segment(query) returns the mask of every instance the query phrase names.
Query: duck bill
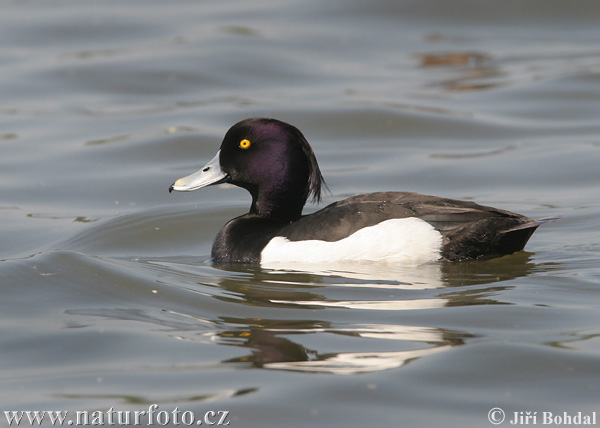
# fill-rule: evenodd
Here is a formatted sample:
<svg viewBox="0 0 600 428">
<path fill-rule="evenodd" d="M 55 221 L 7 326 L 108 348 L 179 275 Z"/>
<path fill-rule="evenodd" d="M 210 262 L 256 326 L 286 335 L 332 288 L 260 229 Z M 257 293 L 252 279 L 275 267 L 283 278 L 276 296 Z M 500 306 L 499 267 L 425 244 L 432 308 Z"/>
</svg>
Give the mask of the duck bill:
<svg viewBox="0 0 600 428">
<path fill-rule="evenodd" d="M 193 191 L 208 186 L 222 183 L 228 181 L 229 177 L 226 173 L 222 171 L 220 164 L 220 151 L 218 151 L 215 157 L 202 168 L 198 171 L 185 177 L 179 179 L 169 187 L 169 192 L 176 191 Z"/>
</svg>

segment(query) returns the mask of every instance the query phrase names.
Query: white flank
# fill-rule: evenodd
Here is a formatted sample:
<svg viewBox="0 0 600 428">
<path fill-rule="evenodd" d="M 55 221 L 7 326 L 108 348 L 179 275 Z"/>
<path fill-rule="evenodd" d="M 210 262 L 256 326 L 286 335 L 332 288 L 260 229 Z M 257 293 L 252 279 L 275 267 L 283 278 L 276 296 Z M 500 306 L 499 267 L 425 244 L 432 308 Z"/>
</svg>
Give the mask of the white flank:
<svg viewBox="0 0 600 428">
<path fill-rule="evenodd" d="M 334 263 L 342 261 L 372 261 L 388 263 L 401 263 L 420 264 L 434 261 L 439 259 L 443 236 L 428 223 L 416 217 L 410 217 L 401 219 L 390 219 L 373 226 L 366 227 L 345 238 L 338 241 L 330 242 L 318 240 L 290 241 L 283 237 L 274 237 L 261 252 L 261 266 L 266 267 L 281 268 L 281 263 L 306 263 L 313 264 Z"/>
</svg>

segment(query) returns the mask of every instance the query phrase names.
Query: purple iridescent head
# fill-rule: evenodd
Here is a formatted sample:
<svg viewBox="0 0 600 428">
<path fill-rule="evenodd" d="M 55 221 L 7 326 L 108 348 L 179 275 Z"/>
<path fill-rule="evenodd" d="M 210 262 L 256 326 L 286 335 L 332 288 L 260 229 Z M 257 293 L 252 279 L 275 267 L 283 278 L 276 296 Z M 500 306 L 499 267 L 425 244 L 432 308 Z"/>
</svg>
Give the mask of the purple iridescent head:
<svg viewBox="0 0 600 428">
<path fill-rule="evenodd" d="M 277 217 L 285 221 L 292 221 L 298 218 L 307 199 L 311 196 L 316 203 L 320 201 L 322 188 L 325 184 L 312 149 L 302 134 L 296 127 L 274 119 L 260 118 L 250 118 L 237 123 L 230 128 L 224 138 L 219 152 L 211 162 L 198 172 L 177 181 L 170 189 L 184 191 L 193 190 L 213 184 L 228 182 L 248 190 L 252 196 L 251 213 L 266 217 Z"/>
</svg>

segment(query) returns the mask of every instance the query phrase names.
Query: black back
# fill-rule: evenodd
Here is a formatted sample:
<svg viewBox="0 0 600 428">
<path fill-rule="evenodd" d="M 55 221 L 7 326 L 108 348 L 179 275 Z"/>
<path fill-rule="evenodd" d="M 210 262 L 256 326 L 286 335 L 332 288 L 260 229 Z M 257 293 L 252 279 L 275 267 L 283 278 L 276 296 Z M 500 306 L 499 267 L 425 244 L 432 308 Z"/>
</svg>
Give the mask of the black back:
<svg viewBox="0 0 600 428">
<path fill-rule="evenodd" d="M 443 235 L 442 257 L 446 260 L 460 260 L 499 256 L 521 250 L 538 225 L 534 220 L 518 214 L 469 202 L 407 192 L 378 192 L 355 196 L 332 204 L 283 228 L 278 234 L 294 241 L 309 239 L 317 239 L 327 241 L 337 241 L 365 227 L 372 226 L 388 219 L 416 217 L 428 222 Z"/>
</svg>

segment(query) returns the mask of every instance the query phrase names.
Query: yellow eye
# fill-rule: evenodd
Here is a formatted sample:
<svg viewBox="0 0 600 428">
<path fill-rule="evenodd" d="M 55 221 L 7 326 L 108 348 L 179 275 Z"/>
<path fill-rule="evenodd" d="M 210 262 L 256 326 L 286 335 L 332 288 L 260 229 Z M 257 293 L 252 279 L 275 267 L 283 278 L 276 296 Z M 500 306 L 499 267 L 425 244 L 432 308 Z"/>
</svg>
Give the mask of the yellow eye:
<svg viewBox="0 0 600 428">
<path fill-rule="evenodd" d="M 243 149 L 247 149 L 251 146 L 251 142 L 248 139 L 244 139 L 240 141 L 239 147 Z"/>
</svg>

